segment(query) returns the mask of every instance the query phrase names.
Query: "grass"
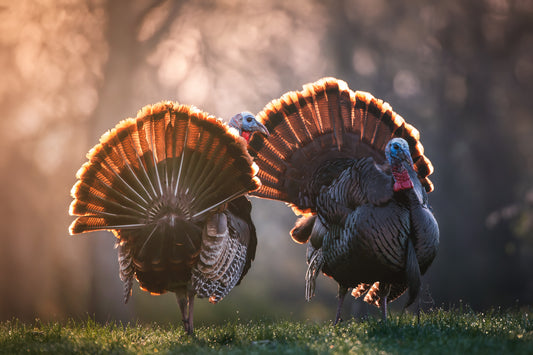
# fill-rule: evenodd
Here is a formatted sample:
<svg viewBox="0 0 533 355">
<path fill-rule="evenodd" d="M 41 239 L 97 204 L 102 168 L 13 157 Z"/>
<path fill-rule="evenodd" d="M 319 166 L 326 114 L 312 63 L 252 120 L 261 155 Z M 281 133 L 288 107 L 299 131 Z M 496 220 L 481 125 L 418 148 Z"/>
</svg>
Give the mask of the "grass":
<svg viewBox="0 0 533 355">
<path fill-rule="evenodd" d="M 437 310 L 421 316 L 419 324 L 413 315 L 393 315 L 386 324 L 376 319 L 343 322 L 340 326 L 283 320 L 275 321 L 233 322 L 223 326 L 198 327 L 193 337 L 187 336 L 179 325 L 135 324 L 99 324 L 90 318 L 86 321 L 44 322 L 37 320 L 31 325 L 15 320 L 0 323 L 0 353 L 12 354 L 29 353 L 154 354 L 188 353 L 259 354 L 267 353 L 314 354 L 360 353 L 411 354 L 415 353 L 436 354 L 474 353 L 485 354 L 533 354 L 533 318 L 529 311 L 494 311 L 482 313 Z"/>
</svg>

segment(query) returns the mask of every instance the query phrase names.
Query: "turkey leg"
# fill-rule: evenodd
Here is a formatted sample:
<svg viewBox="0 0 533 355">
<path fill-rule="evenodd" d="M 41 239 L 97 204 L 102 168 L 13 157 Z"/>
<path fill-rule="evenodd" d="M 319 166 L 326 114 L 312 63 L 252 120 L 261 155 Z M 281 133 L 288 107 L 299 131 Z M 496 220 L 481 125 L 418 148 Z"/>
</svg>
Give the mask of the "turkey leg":
<svg viewBox="0 0 533 355">
<path fill-rule="evenodd" d="M 348 290 L 348 288 L 344 287 L 339 285 L 338 296 L 339 299 L 337 308 L 336 317 L 334 323 L 334 325 L 336 325 L 340 322 L 342 321 L 341 316 L 342 304 L 343 306 L 344 299 Z"/>
<path fill-rule="evenodd" d="M 387 295 L 386 295 L 382 297 L 382 302 L 381 306 L 382 314 L 382 319 L 385 323 L 387 320 Z"/>
<path fill-rule="evenodd" d="M 188 321 L 187 330 L 189 335 L 192 335 L 194 330 L 193 323 L 193 314 L 194 300 L 195 296 L 194 291 L 190 290 L 189 290 L 187 295 L 188 299 Z"/>
<path fill-rule="evenodd" d="M 387 321 L 388 311 L 387 306 L 388 300 L 388 296 L 390 292 L 391 288 L 391 285 L 389 284 L 384 283 L 380 283 L 380 287 L 378 293 L 379 296 L 381 301 L 382 319 L 385 323 Z"/>
<path fill-rule="evenodd" d="M 184 292 L 176 292 L 177 301 L 179 306 L 182 317 L 182 321 L 184 328 L 188 335 L 192 335 L 193 330 L 192 323 L 191 311 L 193 307 L 192 303 L 193 303 L 190 299 L 189 293 L 186 291 Z"/>
</svg>

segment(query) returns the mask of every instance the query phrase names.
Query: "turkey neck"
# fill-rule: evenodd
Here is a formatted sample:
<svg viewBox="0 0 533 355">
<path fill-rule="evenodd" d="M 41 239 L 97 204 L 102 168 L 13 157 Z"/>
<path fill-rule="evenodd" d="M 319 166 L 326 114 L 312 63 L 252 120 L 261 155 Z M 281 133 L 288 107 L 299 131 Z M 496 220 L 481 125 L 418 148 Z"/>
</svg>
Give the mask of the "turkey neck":
<svg viewBox="0 0 533 355">
<path fill-rule="evenodd" d="M 415 173 L 411 165 L 406 162 L 399 162 L 391 166 L 391 169 L 394 182 L 393 190 L 395 194 L 399 197 L 399 201 L 403 201 L 403 202 L 412 212 L 412 209 L 420 206 L 421 202 L 415 189 L 413 181 L 410 177 L 417 173 Z"/>
</svg>

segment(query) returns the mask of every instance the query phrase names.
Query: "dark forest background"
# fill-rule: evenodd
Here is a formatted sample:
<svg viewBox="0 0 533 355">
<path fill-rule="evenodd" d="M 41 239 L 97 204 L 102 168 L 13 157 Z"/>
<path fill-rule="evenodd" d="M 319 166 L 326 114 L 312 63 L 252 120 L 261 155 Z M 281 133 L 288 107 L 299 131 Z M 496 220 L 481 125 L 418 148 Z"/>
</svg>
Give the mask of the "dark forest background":
<svg viewBox="0 0 533 355">
<path fill-rule="evenodd" d="M 5 0 L 0 5 L 0 319 L 61 319 L 94 315 L 99 320 L 179 321 L 178 309 L 173 295 L 151 296 L 135 287 L 131 303 L 123 306 L 114 239 L 110 232 L 68 237 L 70 190 L 87 151 L 98 141 L 99 136 L 123 118 L 135 116 L 140 107 L 166 99 L 194 105 L 226 120 L 239 111 L 258 112 L 271 100 L 327 75 L 345 80 L 352 89 L 368 91 L 391 104 L 395 111 L 420 130 L 424 147 L 436 170 L 432 177 L 436 189 L 429 197 L 442 230 L 440 252 L 424 279 L 424 302 L 430 306 L 448 307 L 462 302 L 476 309 L 533 305 L 533 0 L 440 1 L 348 0 L 197 1 Z M 292 242 L 288 233 L 296 217 L 283 203 L 253 199 L 253 216 L 260 238 L 256 260 L 244 282 L 217 306 L 198 300 L 194 319 L 200 324 L 232 319 L 287 317 L 322 321 L 334 318 L 336 283 L 320 276 L 316 297 L 308 304 L 304 299 L 305 247 Z M 352 298 L 345 303 L 345 316 L 375 311 Z"/>
</svg>

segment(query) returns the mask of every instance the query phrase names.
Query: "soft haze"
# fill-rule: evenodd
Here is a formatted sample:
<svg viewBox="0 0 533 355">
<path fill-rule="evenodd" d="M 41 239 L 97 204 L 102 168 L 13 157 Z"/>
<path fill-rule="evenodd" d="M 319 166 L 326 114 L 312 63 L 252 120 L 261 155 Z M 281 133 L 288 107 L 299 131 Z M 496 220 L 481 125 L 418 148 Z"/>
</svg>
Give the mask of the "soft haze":
<svg viewBox="0 0 533 355">
<path fill-rule="evenodd" d="M 0 82 L 0 180 L 0 279 L 3 289 L 0 299 L 0 318 L 45 319 L 83 318 L 94 314 L 98 320 L 178 321 L 179 314 L 174 295 L 150 296 L 136 287 L 130 304 L 124 306 L 112 233 L 97 233 L 68 236 L 70 191 L 87 152 L 104 132 L 145 105 L 168 99 L 195 106 L 226 120 L 239 111 L 259 112 L 269 101 L 326 75 L 345 80 L 351 89 L 367 91 L 384 100 L 420 131 L 423 145 L 434 166 L 435 191 L 429 196 L 441 229 L 440 253 L 424 278 L 423 302 L 429 307 L 466 303 L 477 309 L 533 304 L 533 23 L 533 2 L 528 0 L 446 1 L 412 1 L 407 4 L 390 0 L 288 1 L 143 1 L 22 0 L 0 2 L 0 64 L 3 69 Z M 199 300 L 195 316 L 199 325 L 228 318 L 289 317 L 321 321 L 332 319 L 336 303 L 336 283 L 322 276 L 318 280 L 317 296 L 308 304 L 304 299 L 305 247 L 292 242 L 288 234 L 295 217 L 290 209 L 279 202 L 252 199 L 259 241 L 256 260 L 243 283 L 216 307 Z M 375 311 L 360 302 L 347 298 L 344 318 Z"/>
</svg>

